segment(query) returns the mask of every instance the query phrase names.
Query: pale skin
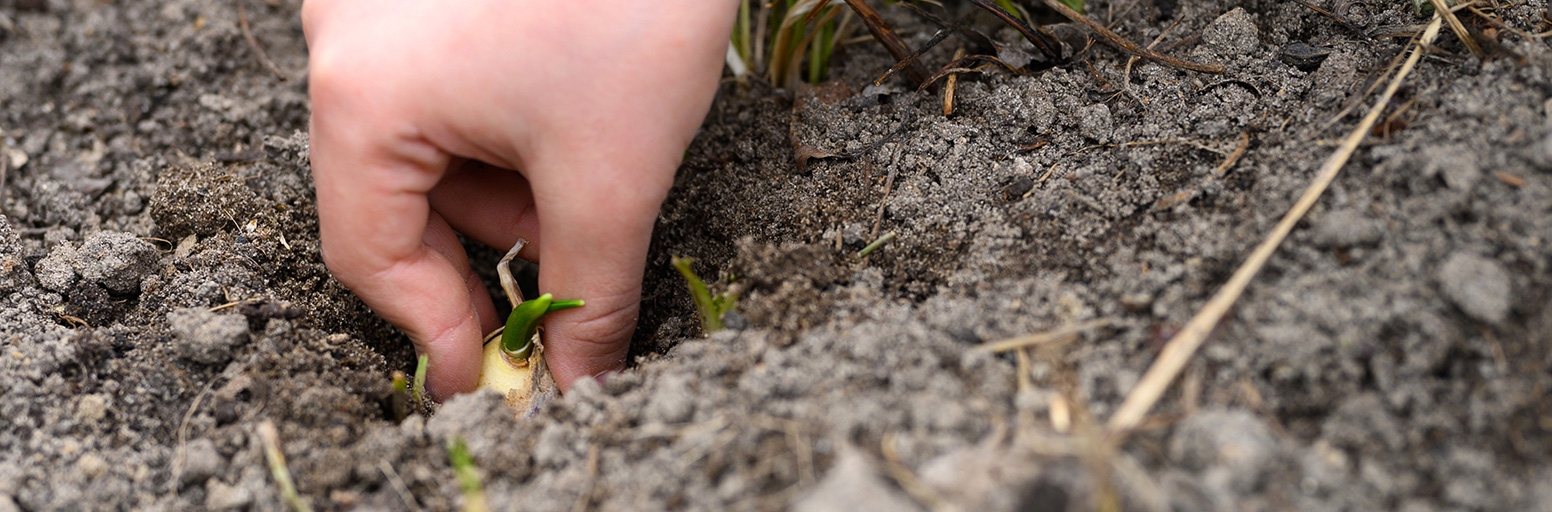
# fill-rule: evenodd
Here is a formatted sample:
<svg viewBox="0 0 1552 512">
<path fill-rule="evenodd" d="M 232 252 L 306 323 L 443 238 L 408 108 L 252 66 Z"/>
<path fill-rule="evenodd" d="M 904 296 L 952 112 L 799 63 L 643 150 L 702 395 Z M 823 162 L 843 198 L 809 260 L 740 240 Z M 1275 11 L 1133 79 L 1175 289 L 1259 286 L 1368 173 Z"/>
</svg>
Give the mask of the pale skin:
<svg viewBox="0 0 1552 512">
<path fill-rule="evenodd" d="M 622 369 L 639 309 L 642 275 L 653 223 L 683 153 L 709 107 L 719 77 L 736 6 L 733 0 L 565 1 L 509 0 L 306 0 L 302 15 L 310 55 L 311 147 L 324 259 L 334 276 L 385 319 L 402 329 L 429 361 L 427 388 L 439 400 L 476 387 L 483 334 L 501 325 L 489 294 L 474 273 L 454 232 L 503 250 L 522 238 L 531 242 L 519 256 L 540 263 L 539 288 L 559 298 L 586 300 L 587 306 L 546 316 L 546 358 L 563 391 L 576 380 Z"/>
</svg>

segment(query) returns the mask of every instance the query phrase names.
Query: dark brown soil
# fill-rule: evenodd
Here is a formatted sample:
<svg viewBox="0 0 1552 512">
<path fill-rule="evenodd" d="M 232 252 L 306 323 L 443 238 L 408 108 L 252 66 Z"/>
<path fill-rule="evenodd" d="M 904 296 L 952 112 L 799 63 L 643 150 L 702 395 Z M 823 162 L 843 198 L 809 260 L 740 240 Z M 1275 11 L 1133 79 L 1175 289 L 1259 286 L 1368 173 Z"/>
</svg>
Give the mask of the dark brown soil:
<svg viewBox="0 0 1552 512">
<path fill-rule="evenodd" d="M 1144 428 L 1116 447 L 1099 430 L 1167 341 L 1259 243 L 1349 129 L 1372 99 L 1362 95 L 1405 45 L 1405 39 L 1367 40 L 1296 2 L 1182 2 L 1167 20 L 1158 3 L 1089 1 L 1087 12 L 1128 39 L 1147 44 L 1178 20 L 1158 46 L 1180 57 L 1227 66 L 1222 77 L 1138 61 L 1126 79 L 1126 55 L 1098 44 L 1069 63 L 1019 76 L 997 67 L 961 76 L 954 115 L 944 117 L 939 94 L 910 92 L 901 79 L 867 88 L 890 62 L 873 42 L 843 47 L 832 86 L 796 92 L 730 79 L 687 157 L 656 229 L 633 370 L 602 383 L 584 383 L 531 418 L 516 419 L 491 392 L 453 398 L 432 415 L 395 420 L 388 374 L 412 366 L 409 344 L 333 280 L 320 262 L 307 153 L 306 55 L 294 0 L 244 3 L 254 36 L 284 76 L 269 71 L 242 34 L 235 2 L 0 0 L 0 157 L 8 169 L 0 210 L 0 510 L 287 510 L 256 431 L 273 422 L 302 499 L 318 510 L 449 510 L 465 503 L 445 448 L 455 437 L 469 444 L 495 510 L 554 510 L 1548 510 L 1552 497 L 1552 47 L 1501 29 L 1490 58 L 1475 58 L 1447 33 L 1409 79 L 1383 133 L 1372 136 L 1215 332 Z M 701 275 L 740 299 L 729 329 L 704 337 L 682 280 L 668 262 L 692 256 Z M 1101 317 L 1115 323 L 1019 357 L 974 350 L 978 344 Z M 1427 22 L 1408 2 L 1320 4 L 1364 28 Z M 1516 30 L 1545 32 L 1546 0 L 1499 4 L 1494 14 Z M 1296 41 L 1334 50 L 1309 72 L 1283 62 L 1279 49 Z M 912 46 L 929 39 L 932 28 L 900 7 L 878 3 Z M 797 164 L 794 146 L 857 154 Z M 952 39 L 923 58 L 934 69 L 963 41 Z M 1004 42 L 1026 45 L 987 19 L 977 26 Z M 897 238 L 864 258 L 858 249 L 891 231 Z M 1218 168 L 1244 140 L 1247 150 L 1220 177 Z M 494 265 L 496 251 L 480 250 L 479 265 Z"/>
</svg>

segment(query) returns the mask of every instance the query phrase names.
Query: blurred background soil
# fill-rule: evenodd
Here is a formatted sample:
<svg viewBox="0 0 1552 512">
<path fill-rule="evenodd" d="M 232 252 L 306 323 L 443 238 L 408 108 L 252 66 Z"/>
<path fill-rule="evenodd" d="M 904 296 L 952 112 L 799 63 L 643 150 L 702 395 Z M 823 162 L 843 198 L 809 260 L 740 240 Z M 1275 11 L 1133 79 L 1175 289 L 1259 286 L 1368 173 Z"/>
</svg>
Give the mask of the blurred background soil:
<svg viewBox="0 0 1552 512">
<path fill-rule="evenodd" d="M 286 510 L 264 459 L 258 426 L 274 423 L 302 500 L 321 510 L 449 510 L 465 504 L 444 446 L 455 437 L 468 443 L 494 510 L 1549 510 L 1552 480 L 1552 50 L 1545 41 L 1500 29 L 1486 57 L 1474 57 L 1448 32 L 1415 71 L 1384 121 L 1241 299 L 1142 428 L 1117 445 L 1100 428 L 1167 342 L 1272 228 L 1355 121 L 1372 99 L 1363 94 L 1406 44 L 1406 38 L 1367 39 L 1296 2 L 1090 2 L 1086 12 L 1131 41 L 1168 48 L 1171 55 L 1226 66 L 1222 77 L 1164 67 L 1097 44 L 1062 66 L 1018 75 L 998 67 L 960 75 L 953 115 L 944 116 L 941 93 L 913 91 L 899 78 L 868 87 L 893 61 L 871 40 L 841 47 L 830 85 L 793 91 L 729 79 L 686 159 L 657 225 L 631 372 L 577 387 L 530 418 L 516 419 L 491 392 L 453 398 L 430 417 L 394 418 L 388 374 L 412 368 L 410 345 L 331 278 L 320 261 L 307 151 L 306 55 L 295 0 L 0 0 L 0 238 L 0 510 Z M 683 282 L 668 262 L 689 256 L 715 291 L 739 294 L 730 328 L 705 337 Z M 1410 2 L 1320 2 L 1363 30 L 1427 22 Z M 1111 324 L 1018 354 L 975 350 L 978 344 L 1097 319 Z M 1475 3 L 1520 32 L 1548 31 L 1545 0 Z M 923 45 L 936 29 L 904 8 L 878 3 L 909 45 Z M 1325 61 L 1301 70 L 1279 57 L 1291 42 L 1330 49 Z M 976 25 L 1010 48 L 1032 49 L 988 17 Z M 854 155 L 797 163 L 795 146 Z M 962 41 L 952 38 L 922 59 L 935 70 Z M 479 266 L 492 267 L 500 252 L 471 246 Z M 896 238 L 864 258 L 857 251 L 888 232 Z"/>
</svg>

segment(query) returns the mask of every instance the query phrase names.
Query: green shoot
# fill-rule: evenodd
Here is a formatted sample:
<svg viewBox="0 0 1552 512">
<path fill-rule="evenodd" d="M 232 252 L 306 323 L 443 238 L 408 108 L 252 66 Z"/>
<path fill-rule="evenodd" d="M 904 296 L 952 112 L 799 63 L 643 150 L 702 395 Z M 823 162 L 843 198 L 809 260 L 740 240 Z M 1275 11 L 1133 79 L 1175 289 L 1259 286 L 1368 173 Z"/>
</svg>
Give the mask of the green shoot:
<svg viewBox="0 0 1552 512">
<path fill-rule="evenodd" d="M 842 11 L 841 5 L 832 5 L 833 0 L 787 0 L 773 4 L 773 8 L 785 8 L 780 16 L 772 18 L 781 20 L 771 44 L 771 55 L 767 62 L 769 77 L 772 83 L 782 87 L 795 87 L 799 76 L 799 70 L 805 54 L 809 55 L 809 66 L 807 78 L 810 82 L 820 82 L 828 71 L 830 57 L 837 40 L 844 36 L 845 28 L 836 20 Z"/>
<path fill-rule="evenodd" d="M 522 303 L 514 307 L 507 321 L 501 340 L 501 347 L 511 361 L 525 361 L 532 354 L 533 346 L 532 339 L 538 328 L 540 320 L 547 314 L 566 309 L 580 307 L 586 304 L 581 300 L 572 300 L 554 301 L 552 294 L 544 294 L 539 297 Z"/>
<path fill-rule="evenodd" d="M 751 0 L 740 0 L 737 22 L 733 32 L 731 42 L 739 58 L 745 63 L 752 63 L 753 53 L 753 42 L 751 10 Z"/>
<path fill-rule="evenodd" d="M 868 245 L 858 253 L 858 257 L 864 257 L 885 245 L 886 244 L 897 236 L 896 232 L 890 231 L 873 242 Z"/>
<path fill-rule="evenodd" d="M 1085 0 L 1059 0 L 1062 4 L 1066 5 L 1076 11 L 1080 13 L 1085 12 Z"/>
<path fill-rule="evenodd" d="M 485 512 L 489 510 L 484 495 L 479 471 L 465 443 L 460 437 L 454 436 L 448 443 L 449 460 L 458 480 L 465 501 L 463 510 L 467 512 Z"/>
<path fill-rule="evenodd" d="M 1022 20 L 1024 17 L 1021 13 L 1019 8 L 1014 4 L 1013 0 L 994 0 L 995 5 L 996 5 L 1009 13 L 1015 17 Z M 1081 3 L 1082 0 L 1076 0 Z"/>
<path fill-rule="evenodd" d="M 408 400 L 410 395 L 408 377 L 401 371 L 396 370 L 391 373 L 392 383 L 392 391 L 389 398 L 390 406 L 391 411 L 394 417 L 395 421 L 401 420 L 408 415 L 409 409 Z"/>
<path fill-rule="evenodd" d="M 693 270 L 691 266 L 692 258 L 672 257 L 672 264 L 686 280 L 692 297 L 702 321 L 703 332 L 708 335 L 723 328 L 723 319 L 727 313 L 734 310 L 736 305 L 736 298 L 730 295 L 725 294 L 712 297 L 706 284 Z"/>
<path fill-rule="evenodd" d="M 423 354 L 418 357 L 417 366 L 415 371 L 412 397 L 417 407 L 425 406 L 426 402 L 425 386 L 425 382 L 428 363 L 428 356 Z"/>
</svg>

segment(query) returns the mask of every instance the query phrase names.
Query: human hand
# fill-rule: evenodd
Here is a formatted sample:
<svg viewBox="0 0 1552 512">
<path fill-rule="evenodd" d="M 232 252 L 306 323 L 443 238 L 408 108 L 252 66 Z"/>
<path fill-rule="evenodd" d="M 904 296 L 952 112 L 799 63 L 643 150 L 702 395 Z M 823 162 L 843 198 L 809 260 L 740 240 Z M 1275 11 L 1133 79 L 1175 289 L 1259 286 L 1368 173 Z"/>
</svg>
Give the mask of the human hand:
<svg viewBox="0 0 1552 512">
<path fill-rule="evenodd" d="M 502 323 L 454 232 L 504 250 L 520 237 L 532 242 L 519 256 L 541 263 L 539 288 L 558 297 L 587 300 L 587 306 L 547 317 L 546 359 L 563 391 L 575 379 L 622 368 L 638 313 L 643 269 L 654 220 L 685 148 L 707 112 L 719 75 L 737 3 L 701 0 L 515 2 L 508 0 L 463 0 L 453 3 L 409 0 L 306 0 L 301 14 L 310 54 L 311 148 L 324 261 L 334 275 L 384 318 L 405 331 L 420 353 L 429 355 L 428 389 L 439 400 L 476 387 L 483 335 Z"/>
</svg>

